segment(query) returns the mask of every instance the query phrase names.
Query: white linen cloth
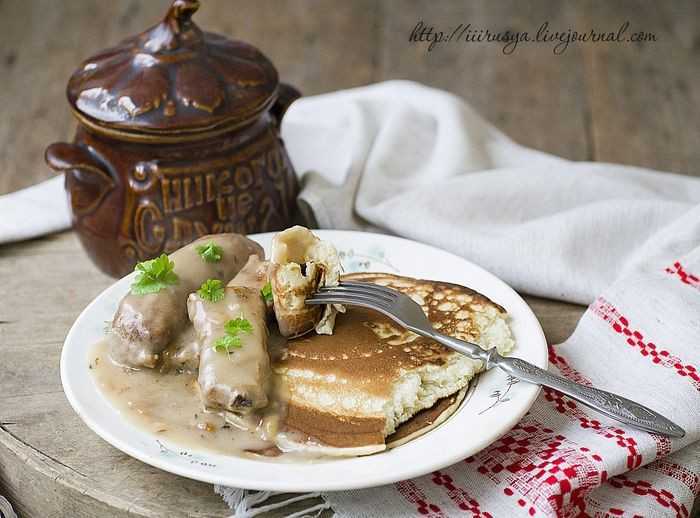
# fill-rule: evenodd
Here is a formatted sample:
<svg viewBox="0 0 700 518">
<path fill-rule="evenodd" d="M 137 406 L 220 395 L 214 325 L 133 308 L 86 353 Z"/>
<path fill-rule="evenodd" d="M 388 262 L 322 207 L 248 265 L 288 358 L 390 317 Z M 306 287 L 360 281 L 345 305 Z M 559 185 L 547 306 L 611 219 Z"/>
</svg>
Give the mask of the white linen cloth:
<svg viewBox="0 0 700 518">
<path fill-rule="evenodd" d="M 24 240 L 62 230 L 68 228 L 71 223 L 70 211 L 63 188 L 64 180 L 62 174 L 54 178 L 22 190 L 0 196 L 0 243 Z"/>
<path fill-rule="evenodd" d="M 17 516 L 8 500 L 0 495 L 0 518 L 17 518 Z"/>
<path fill-rule="evenodd" d="M 700 316 L 700 179 L 611 164 L 568 161 L 519 146 L 479 117 L 471 108 L 453 95 L 409 82 L 389 82 L 295 101 L 285 117 L 282 132 L 293 163 L 302 180 L 301 201 L 309 205 L 321 228 L 376 229 L 442 247 L 484 266 L 522 292 L 591 305 L 570 340 L 550 349 L 551 371 L 622 394 L 661 411 L 686 429 L 686 439 L 674 440 L 631 430 L 545 389 L 518 427 L 473 458 L 417 479 L 374 489 L 323 494 L 324 504 L 305 510 L 311 512 L 330 506 L 340 516 L 452 516 L 465 513 L 477 516 L 573 516 L 583 514 L 606 516 L 687 516 L 700 486 L 700 378 L 698 374 Z M 219 488 L 238 516 L 252 516 L 264 510 L 267 494 Z M 22 194 L 0 197 L 0 242 L 23 222 L 2 208 Z M 50 229 L 67 224 L 65 207 L 56 211 Z M 50 199 L 65 199 L 55 184 Z"/>
<path fill-rule="evenodd" d="M 519 146 L 489 124 L 459 98 L 445 92 L 408 82 L 389 82 L 367 87 L 327 94 L 294 102 L 284 120 L 282 132 L 294 165 L 303 178 L 302 199 L 310 204 L 321 228 L 356 229 L 369 224 L 382 230 L 449 250 L 487 268 L 519 291 L 587 305 L 616 279 L 624 269 L 647 261 L 654 252 L 654 236 L 700 202 L 700 179 L 619 165 L 569 161 Z"/>
</svg>

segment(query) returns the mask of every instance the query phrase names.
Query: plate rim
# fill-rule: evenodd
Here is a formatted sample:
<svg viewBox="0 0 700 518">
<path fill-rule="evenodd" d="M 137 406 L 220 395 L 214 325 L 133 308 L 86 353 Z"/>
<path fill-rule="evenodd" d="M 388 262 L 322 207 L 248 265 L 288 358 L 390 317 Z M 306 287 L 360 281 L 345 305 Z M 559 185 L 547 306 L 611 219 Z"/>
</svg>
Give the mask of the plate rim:
<svg viewBox="0 0 700 518">
<path fill-rule="evenodd" d="M 70 344 L 76 340 L 74 335 L 78 333 L 78 324 L 90 313 L 107 291 L 134 274 L 129 274 L 116 280 L 94 297 L 73 322 L 63 344 L 60 359 L 60 375 L 63 390 L 72 408 L 85 424 L 103 440 L 133 458 L 164 471 L 203 482 L 245 489 L 288 492 L 331 491 L 360 489 L 379 486 L 418 477 L 453 464 L 486 448 L 513 428 L 531 408 L 540 393 L 541 387 L 533 384 L 524 384 L 524 393 L 519 396 L 523 401 L 516 411 L 512 412 L 507 420 L 499 419 L 497 432 L 482 437 L 475 450 L 465 453 L 461 451 L 434 459 L 423 459 L 400 472 L 400 476 L 383 472 L 375 472 L 372 476 L 362 477 L 356 476 L 348 482 L 342 478 L 324 481 L 323 486 L 300 482 L 298 476 L 289 481 L 283 477 L 266 480 L 246 479 L 245 475 L 228 477 L 225 483 L 220 475 L 202 470 L 191 469 L 167 461 L 165 457 L 154 456 L 143 450 L 134 447 L 118 435 L 99 425 L 97 421 L 86 414 L 79 396 L 74 392 L 68 373 L 68 359 L 70 352 Z M 528 360 L 545 370 L 548 366 L 548 354 L 546 338 L 540 322 L 526 301 L 508 284 L 487 270 L 469 260 L 435 246 L 404 238 L 380 233 L 349 230 L 313 229 L 321 238 L 325 234 L 339 234 L 399 241 L 407 244 L 437 251 L 464 263 L 490 281 L 500 285 L 520 302 L 537 330 L 540 357 Z M 365 463 L 367 459 L 376 459 L 397 450 L 388 450 L 375 455 L 334 460 L 322 463 L 265 463 L 277 471 L 300 471 L 316 469 L 323 464 L 331 464 L 336 462 L 355 463 Z M 277 232 L 267 232 L 247 235 L 253 240 L 270 239 Z M 264 462 L 232 456 L 228 456 L 231 462 L 245 464 L 251 462 L 259 464 Z M 443 425 L 414 441 L 428 438 L 459 414 L 461 407 Z"/>
</svg>

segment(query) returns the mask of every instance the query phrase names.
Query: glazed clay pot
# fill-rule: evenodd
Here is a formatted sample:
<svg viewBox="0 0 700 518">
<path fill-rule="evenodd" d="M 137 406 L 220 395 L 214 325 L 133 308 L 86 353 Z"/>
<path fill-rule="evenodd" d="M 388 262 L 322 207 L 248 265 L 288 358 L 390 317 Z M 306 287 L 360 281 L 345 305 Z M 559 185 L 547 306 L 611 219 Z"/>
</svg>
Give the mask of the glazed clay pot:
<svg viewBox="0 0 700 518">
<path fill-rule="evenodd" d="M 276 69 L 264 55 L 250 45 L 201 31 L 190 19 L 199 4 L 192 0 L 175 0 L 161 24 L 85 61 L 69 80 L 67 96 L 79 124 L 73 143 L 55 143 L 46 148 L 46 162 L 56 171 L 64 172 L 74 227 L 91 259 L 106 273 L 119 277 L 133 270 L 135 263 L 176 249 L 205 234 L 224 232 L 252 233 L 279 230 L 292 224 L 298 184 L 278 130 L 286 109 L 300 94 L 292 87 L 278 82 Z"/>
</svg>

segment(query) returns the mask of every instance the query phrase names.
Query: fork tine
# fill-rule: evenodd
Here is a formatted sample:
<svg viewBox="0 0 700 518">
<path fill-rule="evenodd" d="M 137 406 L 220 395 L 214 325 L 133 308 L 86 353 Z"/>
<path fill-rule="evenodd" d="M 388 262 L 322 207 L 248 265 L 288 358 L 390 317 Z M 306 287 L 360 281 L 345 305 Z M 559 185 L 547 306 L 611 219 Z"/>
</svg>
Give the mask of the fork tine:
<svg viewBox="0 0 700 518">
<path fill-rule="evenodd" d="M 352 299 L 361 299 L 390 307 L 393 302 L 384 298 L 370 293 L 353 292 L 342 290 L 323 290 L 315 293 L 310 297 L 314 299 L 323 298 Z"/>
<path fill-rule="evenodd" d="M 338 286 L 334 286 L 324 287 L 319 290 L 320 293 L 355 294 L 376 297 L 386 301 L 387 302 L 392 302 L 396 299 L 396 295 L 390 295 L 382 291 L 368 290 L 361 286 L 354 286 L 340 285 Z"/>
<path fill-rule="evenodd" d="M 391 310 L 391 309 L 383 305 L 378 305 L 374 302 L 371 302 L 365 299 L 349 299 L 344 297 L 342 298 L 333 298 L 325 299 L 307 298 L 305 302 L 310 305 L 333 304 L 342 304 L 365 308 L 383 314 L 393 320 L 397 320 Z"/>
<path fill-rule="evenodd" d="M 367 282 L 353 281 L 341 281 L 340 284 L 342 286 L 348 286 L 361 288 L 369 291 L 380 292 L 390 296 L 395 297 L 401 293 L 400 291 L 376 284 Z"/>
<path fill-rule="evenodd" d="M 334 303 L 339 304 L 360 305 L 362 306 L 385 311 L 391 311 L 391 306 L 390 302 L 369 295 L 365 295 L 345 293 L 337 293 L 319 292 L 306 299 L 306 304 L 329 304 Z"/>
</svg>

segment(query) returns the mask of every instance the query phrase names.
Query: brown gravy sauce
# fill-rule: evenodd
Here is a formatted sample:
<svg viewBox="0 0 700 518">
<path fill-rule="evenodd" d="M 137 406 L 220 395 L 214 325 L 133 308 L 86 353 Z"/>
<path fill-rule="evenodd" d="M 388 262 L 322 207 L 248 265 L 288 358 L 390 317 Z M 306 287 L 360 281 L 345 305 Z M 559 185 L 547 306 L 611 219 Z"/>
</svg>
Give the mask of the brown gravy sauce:
<svg viewBox="0 0 700 518">
<path fill-rule="evenodd" d="M 108 339 L 103 339 L 93 346 L 89 354 L 89 368 L 101 392 L 120 413 L 122 417 L 138 428 L 179 446 L 196 450 L 203 450 L 221 454 L 281 462 L 306 462 L 321 458 L 320 454 L 298 451 L 283 452 L 275 446 L 275 439 L 284 420 L 285 392 L 279 377 L 273 375 L 273 388 L 270 395 L 271 402 L 266 408 L 248 415 L 235 415 L 229 412 L 215 412 L 205 411 L 201 402 L 197 380 L 197 371 L 187 367 L 187 362 L 174 361 L 169 364 L 164 362 L 162 368 L 136 370 L 116 364 L 110 357 Z M 165 357 L 189 356 L 192 336 L 189 325 L 181 338 L 173 343 Z M 279 354 L 286 341 L 281 336 L 272 334 L 268 345 L 271 358 Z M 311 438 L 294 436 L 295 440 Z"/>
</svg>

